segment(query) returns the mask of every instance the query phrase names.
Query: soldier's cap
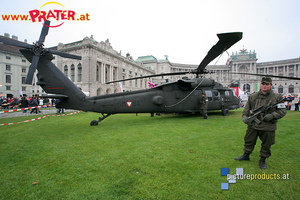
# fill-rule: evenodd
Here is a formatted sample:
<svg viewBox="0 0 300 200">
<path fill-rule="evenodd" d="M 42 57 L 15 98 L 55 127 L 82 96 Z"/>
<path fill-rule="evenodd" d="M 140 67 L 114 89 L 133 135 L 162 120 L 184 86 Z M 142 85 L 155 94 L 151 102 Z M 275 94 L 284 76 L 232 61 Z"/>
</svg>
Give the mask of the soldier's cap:
<svg viewBox="0 0 300 200">
<path fill-rule="evenodd" d="M 202 93 L 202 95 L 207 95 L 204 93 Z"/>
<path fill-rule="evenodd" d="M 272 84 L 272 79 L 269 77 L 266 76 L 262 78 L 261 83 L 265 83 Z"/>
</svg>

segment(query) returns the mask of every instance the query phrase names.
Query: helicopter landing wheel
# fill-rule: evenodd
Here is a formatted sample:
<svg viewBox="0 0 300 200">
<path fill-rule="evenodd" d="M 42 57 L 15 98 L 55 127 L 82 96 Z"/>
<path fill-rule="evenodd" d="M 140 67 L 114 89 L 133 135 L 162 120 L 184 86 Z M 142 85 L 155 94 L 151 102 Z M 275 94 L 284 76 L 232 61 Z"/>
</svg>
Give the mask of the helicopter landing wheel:
<svg viewBox="0 0 300 200">
<path fill-rule="evenodd" d="M 97 126 L 99 122 L 103 121 L 103 120 L 111 115 L 112 114 L 106 114 L 106 115 L 102 113 L 102 117 L 101 118 L 100 116 L 98 121 L 96 120 L 91 121 L 90 125 L 93 126 Z"/>
<path fill-rule="evenodd" d="M 90 125 L 93 126 L 97 126 L 98 125 L 98 121 L 94 120 L 92 121 L 91 121 Z"/>
<path fill-rule="evenodd" d="M 229 114 L 229 109 L 227 108 L 223 108 L 222 111 L 222 115 L 224 116 L 228 116 Z"/>
</svg>

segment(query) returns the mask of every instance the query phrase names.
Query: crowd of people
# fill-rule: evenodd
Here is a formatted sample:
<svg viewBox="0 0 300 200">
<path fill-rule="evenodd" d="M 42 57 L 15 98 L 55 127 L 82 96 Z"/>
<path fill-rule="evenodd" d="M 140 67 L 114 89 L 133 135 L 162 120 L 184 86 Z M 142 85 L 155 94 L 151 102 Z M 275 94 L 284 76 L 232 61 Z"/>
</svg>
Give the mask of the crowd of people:
<svg viewBox="0 0 300 200">
<path fill-rule="evenodd" d="M 38 95 L 36 96 L 28 97 L 28 98 L 25 96 L 21 96 L 18 98 L 14 97 L 10 98 L 1 98 L 0 96 L 0 106 L 1 110 L 9 109 L 24 108 L 46 105 L 56 105 L 59 101 L 59 99 L 52 99 L 39 97 Z M 40 112 L 39 108 L 32 108 L 30 112 L 31 114 L 34 113 L 40 113 Z M 64 110 L 62 109 L 58 109 L 57 113 L 64 112 Z M 24 112 L 22 113 L 27 113 L 27 109 L 22 111 Z"/>
<path fill-rule="evenodd" d="M 284 102 L 287 110 L 292 110 L 299 111 L 299 104 L 300 102 L 298 94 L 295 94 L 294 98 L 292 95 L 284 96 Z"/>
</svg>

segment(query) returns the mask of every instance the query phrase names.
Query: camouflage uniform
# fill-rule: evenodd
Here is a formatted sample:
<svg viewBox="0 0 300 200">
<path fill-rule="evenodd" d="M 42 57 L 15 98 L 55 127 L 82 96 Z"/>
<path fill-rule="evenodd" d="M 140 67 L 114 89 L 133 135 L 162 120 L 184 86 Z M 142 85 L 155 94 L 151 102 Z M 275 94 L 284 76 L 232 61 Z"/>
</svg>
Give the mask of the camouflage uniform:
<svg viewBox="0 0 300 200">
<path fill-rule="evenodd" d="M 249 124 L 244 138 L 245 143 L 244 146 L 244 152 L 247 154 L 251 154 L 257 141 L 258 136 L 262 142 L 261 146 L 260 157 L 268 158 L 271 154 L 271 145 L 275 144 L 275 131 L 277 128 L 277 123 L 278 119 L 282 118 L 286 113 L 286 108 L 278 108 L 276 107 L 271 109 L 266 113 L 262 115 L 257 117 L 257 120 L 253 121 L 251 126 Z M 254 110 L 262 106 L 266 107 L 283 99 L 282 95 L 275 93 L 271 90 L 264 94 L 261 91 L 251 94 L 244 109 L 243 113 L 243 117 L 250 117 L 250 110 Z M 272 114 L 274 118 L 270 121 L 265 121 L 264 118 L 267 114 Z"/>
<path fill-rule="evenodd" d="M 208 103 L 208 99 L 205 94 L 206 93 L 202 93 L 205 95 L 202 95 L 202 98 L 200 102 L 201 106 L 200 107 L 202 114 L 204 118 L 204 119 L 208 119 L 207 111 Z"/>
</svg>

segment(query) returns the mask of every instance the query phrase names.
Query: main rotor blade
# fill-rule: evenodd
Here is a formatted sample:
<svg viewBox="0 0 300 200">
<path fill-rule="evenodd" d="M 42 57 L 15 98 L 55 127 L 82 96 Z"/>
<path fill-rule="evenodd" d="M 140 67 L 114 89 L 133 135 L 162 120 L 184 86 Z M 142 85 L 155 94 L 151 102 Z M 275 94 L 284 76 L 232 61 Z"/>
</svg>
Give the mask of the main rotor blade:
<svg viewBox="0 0 300 200">
<path fill-rule="evenodd" d="M 46 51 L 48 51 L 50 53 L 61 56 L 61 57 L 74 59 L 81 60 L 82 57 L 80 56 L 67 53 L 58 51 L 56 50 L 46 49 Z"/>
<path fill-rule="evenodd" d="M 108 84 L 118 82 L 132 80 L 145 78 L 149 78 L 153 77 L 162 76 L 179 75 L 189 74 L 188 73 L 190 72 L 175 72 L 173 73 L 156 74 L 147 76 L 143 76 L 126 79 L 118 80 L 115 81 L 107 82 L 105 83 Z M 191 73 L 193 73 L 192 71 Z"/>
<path fill-rule="evenodd" d="M 28 84 L 32 84 L 32 82 L 35 71 L 37 67 L 40 56 L 39 54 L 35 54 L 33 57 L 32 62 L 29 68 L 29 69 L 25 83 Z"/>
<path fill-rule="evenodd" d="M 296 80 L 300 80 L 300 78 L 298 77 L 291 77 L 285 76 L 271 75 L 267 74 L 269 75 L 262 74 L 258 74 L 246 73 L 230 72 L 232 74 L 240 74 L 247 75 L 260 76 L 264 76 L 278 78 L 291 79 Z"/>
<path fill-rule="evenodd" d="M 11 39 L 7 39 L 2 37 L 0 37 L 0 42 L 2 42 L 4 44 L 15 46 L 29 49 L 30 48 L 33 46 L 31 45 L 17 41 Z"/>
<path fill-rule="evenodd" d="M 41 32 L 40 37 L 38 41 L 39 46 L 40 45 L 44 43 L 45 39 L 46 35 L 47 36 L 49 29 L 50 21 L 48 20 L 44 22 L 43 27 Z"/>
<path fill-rule="evenodd" d="M 197 69 L 197 73 L 200 74 L 201 74 L 207 65 L 213 60 L 217 57 L 223 52 L 230 48 L 231 46 L 237 42 L 242 39 L 242 32 L 231 32 L 233 33 L 229 33 L 217 34 L 219 41 L 211 48 L 206 56 L 199 65 Z"/>
</svg>

